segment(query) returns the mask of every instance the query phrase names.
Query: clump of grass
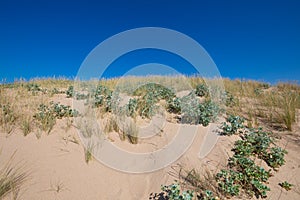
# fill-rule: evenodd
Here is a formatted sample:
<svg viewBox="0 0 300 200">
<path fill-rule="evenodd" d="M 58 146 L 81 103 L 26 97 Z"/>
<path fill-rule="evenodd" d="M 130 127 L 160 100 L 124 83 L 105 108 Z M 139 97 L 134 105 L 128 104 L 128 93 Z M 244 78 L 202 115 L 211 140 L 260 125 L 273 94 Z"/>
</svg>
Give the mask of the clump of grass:
<svg viewBox="0 0 300 200">
<path fill-rule="evenodd" d="M 280 91 L 273 91 L 268 93 L 262 100 L 263 105 L 267 108 L 267 112 L 272 112 L 267 115 L 268 117 L 269 115 L 269 121 L 274 121 L 285 125 L 285 128 L 290 131 L 292 131 L 292 126 L 296 121 L 296 110 L 300 108 L 300 92 L 295 91 L 286 89 L 288 90 Z"/>
<path fill-rule="evenodd" d="M 22 121 L 21 124 L 21 128 L 24 135 L 25 136 L 26 136 L 31 132 L 33 128 L 32 126 L 32 122 L 30 118 L 29 117 L 25 117 Z"/>
<path fill-rule="evenodd" d="M 297 105 L 300 99 L 300 95 L 293 92 L 285 92 L 284 95 L 283 101 L 281 101 L 282 103 L 283 109 L 283 113 L 281 114 L 279 114 L 279 116 L 286 126 L 289 131 L 293 130 L 292 129 L 292 125 L 295 121 L 296 123 L 296 108 L 300 105 Z"/>
<path fill-rule="evenodd" d="M 117 132 L 118 134 L 119 130 L 120 130 L 118 125 L 116 116 L 112 115 L 114 116 L 110 116 L 106 124 L 105 125 L 104 131 L 105 133 L 109 133 L 113 131 Z"/>
<path fill-rule="evenodd" d="M 17 115 L 14 111 L 11 105 L 11 104 L 7 103 L 9 104 L 0 105 L 0 124 L 5 132 L 8 134 L 10 134 L 13 130 L 15 123 L 17 119 Z"/>
<path fill-rule="evenodd" d="M 89 142 L 86 147 L 84 151 L 85 159 L 85 161 L 87 164 L 92 160 L 93 156 L 92 154 L 94 146 L 93 144 Z"/>
<path fill-rule="evenodd" d="M 27 181 L 29 174 L 27 171 L 25 171 L 23 167 L 13 166 L 12 162 L 14 154 L 13 154 L 10 159 L 0 170 L 0 199 L 4 199 L 7 195 L 12 193 L 15 199 L 17 198 L 18 192 L 23 184 Z"/>
<path fill-rule="evenodd" d="M 183 183 L 186 187 L 191 189 L 197 193 L 200 200 L 201 199 L 214 200 L 222 198 L 223 196 L 219 191 L 215 176 L 212 172 L 207 169 L 202 172 L 204 173 L 201 173 L 195 169 L 190 170 L 182 169 L 181 168 L 179 176 L 183 179 Z"/>
<path fill-rule="evenodd" d="M 139 130 L 136 124 L 132 121 L 130 121 L 125 127 L 124 132 L 125 136 L 127 136 L 130 142 L 130 143 L 135 144 L 139 143 L 138 142 L 138 134 Z"/>
</svg>

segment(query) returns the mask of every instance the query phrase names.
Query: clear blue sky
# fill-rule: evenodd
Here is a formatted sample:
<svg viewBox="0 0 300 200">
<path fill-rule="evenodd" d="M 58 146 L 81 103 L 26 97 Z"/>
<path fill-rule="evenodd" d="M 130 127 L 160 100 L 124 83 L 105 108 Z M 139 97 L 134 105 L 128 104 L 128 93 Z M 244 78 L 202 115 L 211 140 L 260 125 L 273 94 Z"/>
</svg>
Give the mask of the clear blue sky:
<svg viewBox="0 0 300 200">
<path fill-rule="evenodd" d="M 296 0 L 278 1 L 238 0 L 216 1 L 188 0 L 184 1 L 168 0 L 159 0 L 143 1 L 139 0 L 107 1 L 101 1 L 52 0 L 42 1 L 0 0 L 0 80 L 5 78 L 9 81 L 20 77 L 24 78 L 58 76 L 74 77 L 84 59 L 91 50 L 102 41 L 115 34 L 132 28 L 153 26 L 158 27 L 163 27 L 179 31 L 193 38 L 203 46 L 212 57 L 224 77 L 253 79 L 274 82 L 282 80 L 300 80 L 300 1 Z M 126 71 L 130 64 L 141 64 L 151 62 L 157 62 L 171 65 L 175 63 L 173 57 L 164 52 L 151 51 L 143 53 L 148 56 L 140 56 L 142 52 L 133 53 L 116 62 L 125 67 L 118 71 L 112 68 L 106 72 L 106 76 L 117 76 Z M 178 66 L 182 73 L 193 73 L 193 71 L 183 66 L 185 62 L 178 60 Z"/>
</svg>

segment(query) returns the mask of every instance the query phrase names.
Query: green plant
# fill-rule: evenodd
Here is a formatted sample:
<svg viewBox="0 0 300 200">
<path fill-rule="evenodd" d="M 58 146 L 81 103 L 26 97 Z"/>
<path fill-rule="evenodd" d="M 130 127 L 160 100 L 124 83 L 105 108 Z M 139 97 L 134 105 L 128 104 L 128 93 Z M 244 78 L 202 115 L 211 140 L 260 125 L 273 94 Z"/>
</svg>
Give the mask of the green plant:
<svg viewBox="0 0 300 200">
<path fill-rule="evenodd" d="M 269 150 L 271 151 L 265 155 L 264 158 L 264 159 L 269 166 L 275 169 L 283 165 L 284 165 L 285 162 L 284 157 L 286 153 L 287 155 L 287 151 L 279 147 L 273 147 Z"/>
<path fill-rule="evenodd" d="M 245 133 L 244 137 L 243 135 L 243 140 L 239 140 L 235 142 L 235 147 L 234 145 L 233 151 L 238 155 L 248 156 L 253 155 L 258 155 L 259 159 L 265 157 L 270 146 L 274 141 L 272 137 L 271 138 L 271 133 L 263 131 L 260 127 L 259 129 L 255 129 L 247 130 L 250 132 Z"/>
<path fill-rule="evenodd" d="M 50 108 L 44 104 L 40 104 L 38 108 L 38 113 L 36 113 L 33 117 L 40 122 L 40 129 L 48 133 L 49 134 L 53 128 L 56 122 L 56 118 L 54 114 Z"/>
<path fill-rule="evenodd" d="M 276 168 L 284 164 L 284 156 L 287 152 L 279 147 L 271 147 L 271 145 L 275 145 L 274 140 L 269 132 L 263 131 L 262 128 L 257 129 L 251 129 L 243 130 L 244 135 L 241 135 L 241 140 L 237 140 L 234 145 L 233 152 L 234 150 L 234 155 L 228 159 L 228 165 L 231 170 L 220 170 L 222 171 L 215 176 L 218 181 L 219 187 L 221 191 L 232 196 L 238 195 L 240 191 L 239 188 L 243 189 L 249 196 L 263 197 L 263 198 L 267 196 L 267 191 L 270 191 L 270 188 L 265 184 L 268 180 L 271 175 L 271 170 L 267 171 L 263 168 L 256 165 L 253 159 L 257 156 L 259 159 L 263 159 L 267 164 L 275 169 Z M 229 123 L 237 123 L 239 118 L 233 116 Z M 235 126 L 239 128 L 241 126 Z M 237 128 L 234 130 L 238 130 Z"/>
<path fill-rule="evenodd" d="M 257 96 L 261 95 L 263 92 L 264 91 L 260 88 L 255 88 L 254 90 L 254 94 Z"/>
<path fill-rule="evenodd" d="M 293 184 L 291 184 L 286 181 L 279 183 L 279 187 L 280 186 L 286 190 L 287 191 L 291 190 L 293 186 Z"/>
<path fill-rule="evenodd" d="M 131 99 L 130 98 L 128 104 L 126 104 L 126 112 L 127 116 L 134 117 L 135 117 L 138 107 L 138 100 L 135 98 Z"/>
<path fill-rule="evenodd" d="M 243 178 L 243 174 L 232 170 L 227 171 L 227 170 L 222 169 L 218 174 L 217 172 L 216 178 L 218 182 L 219 189 L 226 194 L 228 194 L 232 196 L 236 196 L 240 193 L 240 189 L 241 185 L 239 183 Z"/>
<path fill-rule="evenodd" d="M 207 169 L 203 171 L 200 172 L 194 169 L 190 170 L 185 170 L 185 169 L 181 167 L 179 173 L 179 175 L 180 179 L 184 180 L 183 184 L 188 188 L 192 189 L 197 195 L 197 199 L 204 200 L 216 200 L 222 197 L 222 195 L 219 191 L 215 177 L 211 170 Z"/>
<path fill-rule="evenodd" d="M 140 97 L 137 102 L 137 109 L 140 116 L 144 118 L 149 118 L 153 117 L 156 113 L 158 107 L 157 104 L 160 100 L 165 100 L 168 102 L 175 97 L 175 96 L 174 92 L 170 89 L 158 84 L 154 83 L 148 83 L 144 85 L 143 85 L 137 89 L 133 92 L 133 95 L 137 96 L 141 96 Z"/>
<path fill-rule="evenodd" d="M 34 95 L 38 93 L 36 92 L 42 91 L 41 87 L 37 84 L 35 83 L 28 83 L 26 86 L 27 90 L 32 92 L 33 95 L 34 93 Z"/>
<path fill-rule="evenodd" d="M 74 86 L 69 86 L 66 92 L 67 98 L 71 98 L 75 96 L 74 94 L 75 94 L 74 90 Z"/>
<path fill-rule="evenodd" d="M 199 110 L 198 124 L 202 124 L 204 126 L 208 126 L 210 122 L 214 122 L 217 118 L 218 114 L 219 114 L 220 110 L 219 106 L 217 104 L 210 100 L 208 100 L 203 103 L 199 104 L 198 108 Z"/>
<path fill-rule="evenodd" d="M 220 111 L 220 110 L 217 104 L 210 100 L 208 100 L 202 103 L 200 103 L 193 93 L 190 93 L 190 94 L 186 96 L 181 99 L 181 111 L 182 117 L 181 122 L 185 123 L 196 124 L 201 124 L 206 127 L 209 123 L 214 121 L 217 117 Z"/>
<path fill-rule="evenodd" d="M 208 190 L 205 190 L 203 195 L 202 193 L 200 197 L 197 198 L 200 200 L 218 200 L 219 198 L 214 196 L 212 191 Z"/>
<path fill-rule="evenodd" d="M 231 135 L 239 133 L 242 133 L 242 129 L 244 128 L 244 118 L 243 118 L 239 116 L 235 116 L 231 115 L 225 120 L 227 121 L 223 123 L 221 127 L 222 129 L 222 135 Z"/>
<path fill-rule="evenodd" d="M 30 118 L 26 118 L 22 121 L 21 128 L 25 137 L 26 136 L 32 131 L 32 126 Z"/>
<path fill-rule="evenodd" d="M 112 91 L 108 88 L 107 87 L 102 85 L 98 85 L 98 86 L 95 91 L 94 91 L 92 96 L 93 98 L 93 103 L 95 107 L 104 107 L 105 112 L 111 111 L 111 107 Z"/>
<path fill-rule="evenodd" d="M 170 200 L 192 200 L 194 196 L 194 192 L 189 190 L 180 192 L 182 191 L 181 190 L 180 185 L 176 182 L 172 184 L 167 186 L 161 186 L 161 190 L 166 193 L 165 198 L 169 199 Z"/>
<path fill-rule="evenodd" d="M 138 100 L 138 105 L 139 115 L 144 118 L 150 118 L 154 116 L 157 110 L 158 106 L 156 104 L 158 101 L 153 93 L 148 93 Z"/>
<path fill-rule="evenodd" d="M 203 84 L 199 84 L 196 86 L 195 93 L 196 95 L 201 97 L 208 96 L 209 92 L 209 90 L 207 86 L 208 85 L 201 83 Z"/>
<path fill-rule="evenodd" d="M 175 113 L 180 113 L 181 111 L 181 99 L 177 97 L 175 97 L 173 98 L 168 100 L 167 104 L 167 108 L 168 112 Z"/>
<path fill-rule="evenodd" d="M 271 189 L 262 183 L 266 182 L 270 176 L 270 171 L 265 171 L 264 168 L 257 166 L 254 161 L 249 158 L 239 155 L 235 155 L 229 159 L 229 165 L 231 169 L 230 171 L 222 170 L 216 176 L 219 184 L 220 190 L 229 195 L 234 196 L 238 195 L 240 191 L 239 188 L 244 189 L 246 193 L 250 196 L 254 195 L 258 197 L 266 197 L 266 192 Z"/>
<path fill-rule="evenodd" d="M 167 100 L 171 98 L 175 97 L 175 93 L 170 89 L 162 85 L 155 83 L 149 83 L 145 84 L 140 87 L 133 92 L 133 95 L 137 96 L 141 96 L 142 97 L 150 93 L 152 94 L 154 99 L 158 100 L 163 99 Z"/>
<path fill-rule="evenodd" d="M 50 102 L 50 108 L 51 110 L 54 114 L 56 118 L 60 119 L 64 117 L 75 117 L 79 115 L 78 111 L 71 109 L 71 107 L 69 106 L 63 105 L 58 103 Z"/>
<path fill-rule="evenodd" d="M 49 134 L 54 126 L 57 118 L 60 119 L 64 117 L 74 117 L 78 116 L 78 111 L 71 109 L 70 106 L 68 106 L 62 105 L 58 103 L 50 102 L 50 105 L 48 106 L 44 104 L 40 104 L 38 108 L 38 112 L 34 115 L 34 117 L 39 123 L 40 121 L 40 128 L 44 131 L 45 131 Z"/>
<path fill-rule="evenodd" d="M 85 161 L 87 164 L 92 160 L 93 156 L 92 151 L 93 153 L 93 148 L 94 148 L 93 144 L 92 144 L 89 142 L 84 150 L 85 160 Z"/>
</svg>

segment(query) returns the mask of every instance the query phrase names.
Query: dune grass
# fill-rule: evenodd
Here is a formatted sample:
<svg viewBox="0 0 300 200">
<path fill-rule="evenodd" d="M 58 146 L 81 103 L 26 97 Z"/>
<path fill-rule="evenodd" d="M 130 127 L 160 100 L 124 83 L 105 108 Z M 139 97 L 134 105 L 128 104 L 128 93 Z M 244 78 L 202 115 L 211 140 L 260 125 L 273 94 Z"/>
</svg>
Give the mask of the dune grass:
<svg viewBox="0 0 300 200">
<path fill-rule="evenodd" d="M 20 189 L 25 183 L 28 179 L 29 178 L 29 174 L 28 170 L 26 170 L 19 162 L 19 165 L 14 165 L 13 162 L 14 153 L 8 162 L 0 168 L 0 199 L 2 199 L 7 196 L 7 195 L 12 194 L 13 199 L 17 199 L 18 193 Z"/>
</svg>

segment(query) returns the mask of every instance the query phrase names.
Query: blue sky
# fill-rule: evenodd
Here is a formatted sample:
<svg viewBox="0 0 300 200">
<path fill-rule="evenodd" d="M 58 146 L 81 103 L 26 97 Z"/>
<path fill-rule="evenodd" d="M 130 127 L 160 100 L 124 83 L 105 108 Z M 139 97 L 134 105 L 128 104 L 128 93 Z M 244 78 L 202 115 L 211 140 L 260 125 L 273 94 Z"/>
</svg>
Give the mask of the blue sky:
<svg viewBox="0 0 300 200">
<path fill-rule="evenodd" d="M 107 1 L 76 1 L 62 0 L 42 1 L 0 0 L 0 80 L 12 81 L 16 78 L 24 78 L 61 76 L 72 77 L 76 76 L 79 67 L 89 52 L 101 42 L 113 35 L 126 30 L 141 27 L 162 27 L 172 29 L 183 33 L 194 39 L 204 47 L 213 59 L 223 77 L 253 79 L 271 82 L 293 80 L 300 80 L 300 1 L 295 0 L 279 1 L 238 0 L 216 1 L 188 0 L 184 1 L 168 0 L 159 0 L 143 1 L 139 0 Z M 181 73 L 190 74 L 195 72 L 187 62 L 168 53 L 155 50 L 131 52 L 121 57 L 112 64 L 104 76 L 120 76 L 134 65 L 155 62 L 164 64 L 178 69 Z"/>
</svg>

